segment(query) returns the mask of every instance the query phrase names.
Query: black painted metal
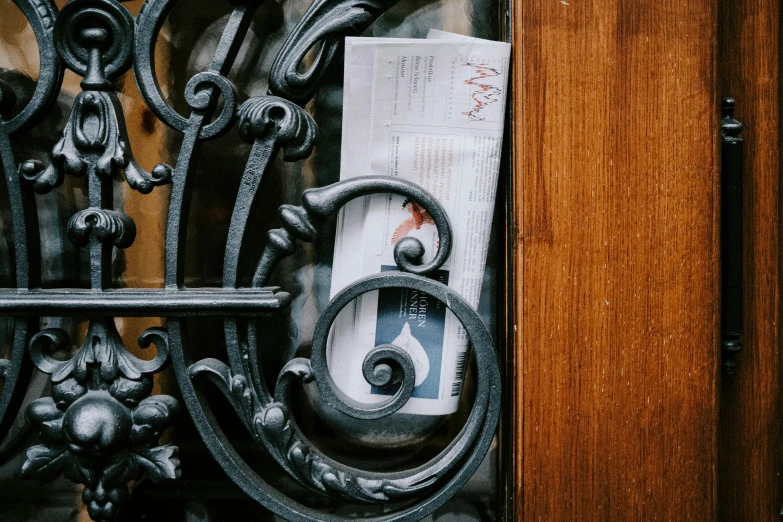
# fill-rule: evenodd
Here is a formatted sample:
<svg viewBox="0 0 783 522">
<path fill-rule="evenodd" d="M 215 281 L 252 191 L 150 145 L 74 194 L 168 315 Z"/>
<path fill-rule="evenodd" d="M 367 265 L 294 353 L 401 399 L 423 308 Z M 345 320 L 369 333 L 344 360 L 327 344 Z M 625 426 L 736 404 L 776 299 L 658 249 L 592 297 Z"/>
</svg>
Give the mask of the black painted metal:
<svg viewBox="0 0 783 522">
<path fill-rule="evenodd" d="M 301 103 L 308 101 L 314 94 L 319 81 L 327 69 L 341 51 L 345 36 L 358 36 L 379 16 L 400 0 L 315 0 L 310 6 L 287 39 L 277 57 L 270 72 L 269 84 L 271 93 Z M 305 72 L 300 72 L 300 68 L 307 54 L 312 49 L 318 49 L 315 59 Z"/>
<path fill-rule="evenodd" d="M 11 230 L 13 235 L 14 271 L 17 288 L 22 291 L 39 284 L 40 263 L 37 216 L 32 195 L 22 189 L 16 167 L 16 163 L 9 139 L 18 135 L 36 124 L 55 100 L 63 78 L 63 69 L 54 47 L 52 33 L 57 10 L 53 3 L 45 0 L 14 0 L 15 4 L 25 15 L 35 33 L 39 49 L 40 64 L 39 79 L 32 99 L 17 114 L 6 120 L 0 116 L 0 160 L 5 178 L 8 201 L 11 211 Z M 5 436 L 20 406 L 29 378 L 31 365 L 25 354 L 25 347 L 28 337 L 34 330 L 34 322 L 24 318 L 15 320 L 11 356 L 7 361 L 0 363 L 4 383 L 0 397 L 0 438 Z M 4 96 L 4 89 L 0 83 L 0 103 Z"/>
<path fill-rule="evenodd" d="M 288 295 L 272 287 L 256 289 L 245 288 L 237 289 L 186 289 L 174 291 L 141 289 L 113 289 L 100 292 L 79 289 L 15 291 L 0 291 L 0 314 L 17 317 L 50 315 L 63 316 L 82 316 L 99 313 L 109 315 L 127 317 L 198 316 L 258 316 L 269 315 L 288 302 Z"/>
<path fill-rule="evenodd" d="M 48 480 L 62 473 L 71 480 L 85 485 L 82 497 L 93 520 L 111 520 L 116 518 L 122 503 L 128 496 L 127 482 L 140 478 L 145 471 L 153 481 L 176 478 L 180 475 L 177 447 L 170 445 L 157 446 L 158 440 L 179 408 L 177 400 L 167 395 L 148 396 L 152 389 L 152 375 L 162 369 L 167 362 L 167 334 L 163 328 L 148 329 L 139 337 L 139 344 L 145 348 L 154 342 L 158 349 L 156 357 L 149 361 L 137 359 L 126 350 L 111 318 L 93 317 L 83 345 L 75 357 L 67 361 L 58 361 L 46 355 L 43 348 L 50 344 L 59 347 L 67 345 L 68 337 L 65 331 L 58 329 L 43 330 L 31 338 L 29 345 L 30 356 L 39 370 L 52 376 L 52 397 L 38 399 L 29 405 L 26 412 L 28 421 L 40 430 L 43 443 L 29 448 L 21 477 Z"/>
<path fill-rule="evenodd" d="M 12 220 L 16 289 L 0 290 L 0 313 L 15 318 L 11 359 L 0 361 L 0 438 L 18 412 L 31 362 L 52 379 L 52 397 L 35 400 L 26 410 L 28 420 L 41 431 L 41 443 L 29 449 L 21 475 L 46 481 L 61 473 L 84 486 L 83 498 L 93 520 L 115 520 L 128 495 L 127 484 L 145 473 L 155 481 L 179 476 L 176 446 L 157 444 L 180 405 L 170 396 L 151 396 L 152 376 L 163 369 L 170 357 L 185 406 L 211 453 L 231 479 L 251 497 L 288 520 L 339 521 L 346 517 L 304 506 L 267 482 L 244 461 L 222 431 L 200 389 L 211 385 L 223 393 L 255 441 L 294 479 L 312 492 L 351 502 L 382 504 L 384 508 L 363 520 L 413 521 L 432 513 L 460 489 L 482 461 L 494 436 L 500 410 L 500 371 L 492 339 L 476 312 L 453 290 L 423 276 L 439 268 L 448 258 L 452 242 L 449 220 L 442 206 L 428 193 L 412 183 L 389 177 L 360 177 L 304 192 L 302 206 L 283 205 L 278 212 L 283 227 L 270 231 L 250 288 L 239 288 L 238 271 L 245 231 L 258 187 L 279 150 L 287 162 L 309 158 L 317 138 L 317 126 L 301 105 L 313 95 L 321 77 L 340 52 L 344 36 L 359 33 L 397 0 L 315 0 L 283 46 L 269 75 L 271 95 L 252 98 L 238 106 L 233 85 L 227 78 L 260 1 L 230 0 L 233 9 L 209 68 L 191 77 L 184 96 L 192 112 L 185 117 L 166 103 L 155 76 L 154 49 L 161 28 L 176 0 L 147 0 L 135 20 L 119 0 L 70 0 L 59 14 L 51 0 L 13 0 L 27 18 L 38 40 L 42 64 L 38 84 L 30 104 L 8 120 L 0 120 L 0 151 Z M 394 414 L 409 399 L 415 379 L 413 363 L 405 351 L 393 345 L 378 346 L 364 359 L 364 377 L 375 386 L 399 384 L 399 391 L 390 400 L 374 405 L 353 402 L 336 387 L 326 366 L 326 338 L 339 311 L 362 293 L 392 286 L 424 291 L 445 304 L 463 324 L 472 341 L 477 373 L 474 403 L 460 434 L 435 458 L 412 469 L 393 472 L 364 471 L 332 460 L 310 443 L 291 415 L 293 388 L 314 382 L 325 404 L 353 418 L 371 420 Z M 273 387 L 268 386 L 258 363 L 258 347 L 265 334 L 257 318 L 273 315 L 288 303 L 288 294 L 266 286 L 278 262 L 295 251 L 295 240 L 315 241 L 318 225 L 354 198 L 383 191 L 416 199 L 433 216 L 441 241 L 430 262 L 423 263 L 424 246 L 412 237 L 398 242 L 394 258 L 401 271 L 374 275 L 355 282 L 332 300 L 316 326 L 311 359 L 295 358 L 286 364 Z M 224 134 L 234 126 L 252 147 L 238 191 L 225 252 L 222 288 L 184 288 L 184 255 L 193 173 L 202 142 Z M 113 208 L 112 180 L 122 173 L 130 187 L 144 194 L 163 184 L 172 184 L 165 241 L 165 289 L 111 289 L 112 248 L 128 248 L 135 239 L 136 227 L 131 217 Z M 70 239 L 89 251 L 91 289 L 41 289 L 34 192 L 45 193 L 61 185 L 66 174 L 87 179 L 88 207 L 74 214 L 67 225 Z M 184 136 L 175 166 L 160 164 L 148 173 L 135 163 L 113 81 L 132 67 L 143 99 L 161 120 Z M 17 165 L 9 141 L 31 127 L 57 96 L 65 66 L 82 77 L 81 90 L 48 166 L 33 160 Z M 222 316 L 228 359 L 189 359 L 186 317 Z M 138 339 L 141 346 L 157 345 L 157 354 L 151 361 L 139 360 L 125 349 L 112 318 L 120 316 L 164 317 L 167 327 L 149 329 Z M 62 329 L 37 330 L 38 316 L 87 316 L 91 320 L 85 340 L 70 361 L 55 360 L 47 351 L 70 344 Z M 322 46 L 307 72 L 298 72 L 307 51 Z"/>
<path fill-rule="evenodd" d="M 724 98 L 722 102 L 722 111 L 721 134 L 722 138 L 721 197 L 721 247 L 722 281 L 721 343 L 723 360 L 722 367 L 725 375 L 735 375 L 736 369 L 735 354 L 742 350 L 743 344 L 743 188 L 742 180 L 743 159 L 743 140 L 739 135 L 742 130 L 742 124 L 733 117 L 736 102 L 731 98 Z"/>
</svg>

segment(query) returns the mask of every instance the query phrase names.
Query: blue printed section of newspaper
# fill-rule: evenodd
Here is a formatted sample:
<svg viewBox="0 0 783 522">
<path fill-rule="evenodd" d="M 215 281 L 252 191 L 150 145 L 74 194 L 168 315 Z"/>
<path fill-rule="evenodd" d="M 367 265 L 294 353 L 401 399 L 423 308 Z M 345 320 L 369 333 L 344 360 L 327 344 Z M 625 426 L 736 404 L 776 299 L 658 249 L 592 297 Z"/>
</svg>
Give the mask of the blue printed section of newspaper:
<svg viewBox="0 0 783 522">
<path fill-rule="evenodd" d="M 457 290 L 474 308 L 478 306 L 495 201 L 503 131 L 510 51 L 510 45 L 433 31 L 426 40 L 359 38 L 346 38 L 341 179 L 370 174 L 400 177 L 417 183 L 436 197 L 446 210 L 452 223 L 454 240 L 451 256 L 440 270 L 430 276 Z M 447 415 L 457 410 L 469 354 L 469 341 L 461 324 L 444 305 L 426 294 L 407 289 L 385 289 L 359 297 L 340 314 L 331 333 L 328 356 L 330 373 L 342 391 L 355 400 L 366 403 L 381 402 L 396 391 L 393 387 L 375 388 L 365 381 L 360 368 L 367 353 L 379 344 L 394 344 L 408 352 L 416 372 L 413 396 L 399 412 L 426 415 Z M 439 238 L 432 218 L 417 202 L 394 195 L 373 195 L 349 204 L 338 218 L 331 292 L 332 296 L 362 276 L 396 269 L 393 254 L 396 243 L 403 237 L 417 237 L 426 248 L 425 261 L 437 251 Z"/>
</svg>

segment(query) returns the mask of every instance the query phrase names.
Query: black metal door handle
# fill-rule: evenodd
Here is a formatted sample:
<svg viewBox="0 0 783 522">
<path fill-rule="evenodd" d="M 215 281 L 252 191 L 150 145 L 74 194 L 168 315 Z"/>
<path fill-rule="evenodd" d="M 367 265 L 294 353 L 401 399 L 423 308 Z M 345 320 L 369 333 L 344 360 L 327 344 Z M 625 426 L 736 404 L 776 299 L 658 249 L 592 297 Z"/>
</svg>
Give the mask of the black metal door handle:
<svg viewBox="0 0 783 522">
<path fill-rule="evenodd" d="M 722 105 L 721 136 L 722 140 L 721 151 L 721 274 L 722 278 L 721 335 L 722 367 L 725 375 L 734 375 L 736 371 L 735 355 L 742 349 L 743 343 L 743 190 L 742 180 L 743 160 L 743 140 L 739 135 L 743 130 L 742 124 L 733 117 L 736 101 L 732 98 L 723 98 Z"/>
</svg>

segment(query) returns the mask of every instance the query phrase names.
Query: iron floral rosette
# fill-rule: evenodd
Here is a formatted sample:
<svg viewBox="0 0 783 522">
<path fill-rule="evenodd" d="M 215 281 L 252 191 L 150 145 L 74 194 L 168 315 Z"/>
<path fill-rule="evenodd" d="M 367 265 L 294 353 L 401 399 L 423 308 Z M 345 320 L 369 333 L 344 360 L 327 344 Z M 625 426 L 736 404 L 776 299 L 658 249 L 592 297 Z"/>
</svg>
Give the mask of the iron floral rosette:
<svg viewBox="0 0 783 522">
<path fill-rule="evenodd" d="M 153 384 L 152 375 L 161 370 L 167 360 L 166 330 L 155 328 L 144 331 L 139 340 L 141 346 L 148 346 L 154 342 L 158 348 L 158 355 L 151 361 L 141 360 L 127 352 L 111 319 L 91 321 L 84 344 L 73 358 L 65 362 L 52 359 L 43 352 L 48 343 L 59 349 L 68 345 L 68 336 L 64 330 L 48 329 L 37 333 L 30 341 L 30 354 L 39 370 L 52 376 L 52 396 L 35 400 L 26 409 L 27 421 L 40 430 L 43 443 L 30 448 L 21 471 L 21 477 L 49 481 L 61 473 L 70 480 L 84 485 L 82 498 L 92 519 L 98 521 L 114 520 L 128 495 L 128 481 L 140 479 L 145 471 L 153 481 L 177 478 L 181 472 L 176 447 L 171 445 L 157 445 L 163 431 L 169 427 L 179 407 L 176 399 L 167 395 L 150 396 Z"/>
</svg>

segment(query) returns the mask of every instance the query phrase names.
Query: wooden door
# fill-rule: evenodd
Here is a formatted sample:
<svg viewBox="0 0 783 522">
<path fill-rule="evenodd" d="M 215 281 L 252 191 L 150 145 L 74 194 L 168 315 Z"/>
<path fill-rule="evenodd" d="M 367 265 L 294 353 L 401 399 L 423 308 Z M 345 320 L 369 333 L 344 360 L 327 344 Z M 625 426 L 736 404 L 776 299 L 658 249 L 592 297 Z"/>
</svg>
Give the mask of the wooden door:
<svg viewBox="0 0 783 522">
<path fill-rule="evenodd" d="M 514 3 L 514 153 L 510 247 L 514 255 L 513 304 L 515 471 L 516 519 L 528 521 L 684 521 L 778 521 L 781 507 L 779 297 L 779 2 L 692 0 L 558 0 Z M 720 374 L 719 99 L 730 95 L 737 99 L 737 116 L 745 125 L 745 350 L 737 356 L 738 374 L 727 378 Z"/>
<path fill-rule="evenodd" d="M 745 246 L 744 250 L 745 270 L 745 348 L 737 358 L 738 370 L 736 376 L 723 378 L 720 389 L 720 407 L 718 475 L 718 518 L 721 522 L 779 521 L 782 507 L 781 413 L 780 306 L 780 133 L 779 30 L 780 2 L 755 2 L 743 0 L 739 2 L 722 2 L 719 13 L 718 89 L 722 96 L 731 95 L 739 101 L 736 116 L 744 125 Z"/>
<path fill-rule="evenodd" d="M 517 520 L 536 521 L 676 520 L 779 521 L 781 507 L 779 297 L 780 259 L 779 3 L 751 1 L 558 0 L 515 3 L 513 12 L 515 53 L 514 142 L 510 247 L 514 255 L 512 332 L 515 362 L 515 492 Z M 744 350 L 737 356 L 738 372 L 731 378 L 720 374 L 720 226 L 719 99 L 732 95 L 737 101 L 736 117 L 745 124 Z"/>
</svg>

